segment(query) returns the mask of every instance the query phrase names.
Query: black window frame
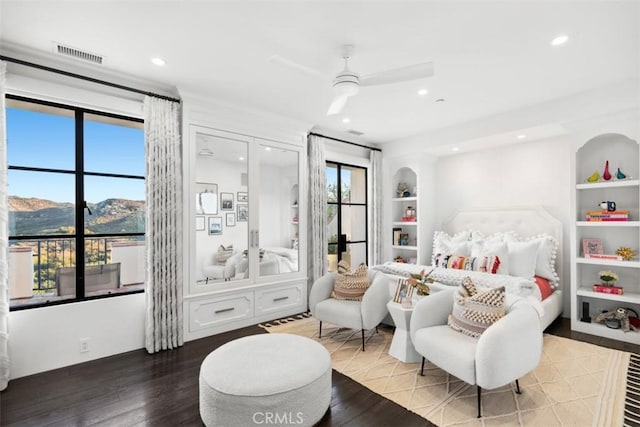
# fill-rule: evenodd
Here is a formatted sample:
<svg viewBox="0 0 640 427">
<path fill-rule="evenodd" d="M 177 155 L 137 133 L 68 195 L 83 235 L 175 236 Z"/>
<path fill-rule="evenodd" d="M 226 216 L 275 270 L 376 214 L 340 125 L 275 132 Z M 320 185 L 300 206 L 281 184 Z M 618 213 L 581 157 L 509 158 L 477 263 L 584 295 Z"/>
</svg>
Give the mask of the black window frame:
<svg viewBox="0 0 640 427">
<path fill-rule="evenodd" d="M 126 237 L 146 237 L 145 232 L 125 233 L 105 233 L 85 234 L 84 223 L 84 215 L 87 205 L 84 196 L 84 176 L 136 179 L 146 181 L 146 176 L 97 172 L 88 172 L 84 170 L 84 115 L 89 114 L 139 123 L 144 123 L 143 119 L 65 104 L 10 94 L 5 94 L 6 99 L 63 109 L 73 112 L 75 124 L 75 155 L 74 170 L 23 166 L 7 164 L 7 170 L 13 170 L 70 174 L 75 175 L 75 234 L 49 235 L 32 235 L 8 236 L 8 241 L 18 241 L 42 239 L 75 239 L 76 294 L 73 298 L 45 300 L 29 304 L 10 306 L 10 311 L 14 311 L 58 305 L 142 293 L 145 289 L 133 289 L 129 291 L 89 296 L 85 295 L 85 243 L 87 238 Z"/>
<path fill-rule="evenodd" d="M 368 193 L 368 167 L 334 161 L 326 160 L 325 167 L 332 165 L 336 166 L 337 180 L 337 201 L 333 202 L 327 201 L 327 206 L 332 205 L 336 206 L 338 241 L 335 243 L 327 243 L 327 250 L 331 246 L 337 245 L 337 255 L 338 263 L 342 258 L 342 253 L 346 251 L 348 244 L 352 244 L 365 243 L 365 262 L 368 266 L 369 242 L 369 231 L 368 222 L 369 216 Z M 365 240 L 349 241 L 339 233 L 342 229 L 342 206 L 364 206 L 366 211 L 365 220 L 365 224 L 366 236 Z M 364 203 L 342 202 L 342 179 L 341 175 L 342 167 L 345 167 L 364 170 L 365 190 L 365 199 Z"/>
</svg>

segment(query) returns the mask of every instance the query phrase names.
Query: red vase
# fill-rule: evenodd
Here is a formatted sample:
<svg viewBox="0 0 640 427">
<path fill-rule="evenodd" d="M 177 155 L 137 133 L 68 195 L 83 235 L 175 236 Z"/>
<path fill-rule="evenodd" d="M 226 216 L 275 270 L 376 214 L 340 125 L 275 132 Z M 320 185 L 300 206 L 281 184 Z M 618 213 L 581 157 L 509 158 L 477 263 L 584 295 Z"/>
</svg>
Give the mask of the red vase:
<svg viewBox="0 0 640 427">
<path fill-rule="evenodd" d="M 609 171 L 609 163 L 607 159 L 605 166 L 605 169 L 603 175 L 603 179 L 608 181 L 609 180 L 613 177 L 612 176 Z"/>
</svg>

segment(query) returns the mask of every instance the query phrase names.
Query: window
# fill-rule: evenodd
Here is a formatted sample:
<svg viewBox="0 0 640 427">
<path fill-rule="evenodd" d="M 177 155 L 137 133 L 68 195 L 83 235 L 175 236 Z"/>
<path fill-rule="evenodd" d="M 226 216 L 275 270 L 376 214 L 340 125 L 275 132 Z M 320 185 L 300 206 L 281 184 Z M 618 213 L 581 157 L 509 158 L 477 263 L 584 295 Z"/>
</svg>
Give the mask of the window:
<svg viewBox="0 0 640 427">
<path fill-rule="evenodd" d="M 6 113 L 9 223 L 9 284 L 10 306 L 12 310 L 144 291 L 145 173 L 144 132 L 142 120 L 8 95 Z"/>
<path fill-rule="evenodd" d="M 327 224 L 329 271 L 335 271 L 340 260 L 345 259 L 352 267 L 368 262 L 367 219 L 367 168 L 332 162 L 327 162 L 326 169 L 327 195 Z"/>
</svg>

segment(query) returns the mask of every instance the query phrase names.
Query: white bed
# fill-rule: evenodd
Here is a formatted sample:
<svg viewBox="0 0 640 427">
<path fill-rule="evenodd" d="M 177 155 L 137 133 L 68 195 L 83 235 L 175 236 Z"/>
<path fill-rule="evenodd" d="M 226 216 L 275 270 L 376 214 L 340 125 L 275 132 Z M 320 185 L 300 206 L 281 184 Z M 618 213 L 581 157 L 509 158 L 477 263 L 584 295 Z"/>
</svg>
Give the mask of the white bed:
<svg viewBox="0 0 640 427">
<path fill-rule="evenodd" d="M 470 230 L 488 235 L 499 232 L 514 232 L 522 238 L 531 238 L 543 234 L 551 236 L 557 240 L 558 244 L 554 265 L 558 278 L 555 284 L 555 291 L 540 303 L 543 310 L 539 310 L 540 315 L 541 329 L 543 330 L 561 314 L 563 308 L 562 297 L 562 283 L 560 279 L 562 275 L 562 258 L 561 254 L 562 242 L 562 223 L 547 212 L 544 208 L 537 206 L 531 207 L 477 208 L 461 210 L 449 221 L 444 224 L 443 231 L 451 235 Z M 432 268 L 429 266 L 401 265 L 396 264 L 397 272 L 418 271 Z M 486 275 L 487 273 L 471 272 Z M 462 274 L 465 270 L 457 270 Z M 385 271 L 384 267 L 381 271 Z"/>
</svg>

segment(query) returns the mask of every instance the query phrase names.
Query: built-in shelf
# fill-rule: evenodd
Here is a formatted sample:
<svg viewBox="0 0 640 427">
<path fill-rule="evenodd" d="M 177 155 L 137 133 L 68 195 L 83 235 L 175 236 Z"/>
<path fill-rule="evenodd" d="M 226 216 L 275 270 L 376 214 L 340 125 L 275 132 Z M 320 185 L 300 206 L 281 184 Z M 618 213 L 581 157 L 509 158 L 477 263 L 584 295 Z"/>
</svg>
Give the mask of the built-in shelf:
<svg viewBox="0 0 640 427">
<path fill-rule="evenodd" d="M 413 226 L 417 225 L 417 222 L 415 221 L 395 221 L 391 223 L 394 225 L 406 225 Z"/>
<path fill-rule="evenodd" d="M 627 303 L 640 304 L 640 293 L 622 291 L 626 293 L 620 295 L 595 292 L 590 288 L 586 287 L 580 287 L 577 291 L 578 295 L 586 297 L 597 298 L 607 300 L 623 302 Z M 624 285 L 621 286 L 624 288 Z"/>
<path fill-rule="evenodd" d="M 593 258 L 589 258 L 579 257 L 575 259 L 577 264 L 586 264 L 599 265 L 621 267 L 636 268 L 640 268 L 640 261 L 628 260 L 630 261 L 620 260 L 612 260 Z"/>
<path fill-rule="evenodd" d="M 576 224 L 577 227 L 640 227 L 640 221 L 577 221 Z"/>
<path fill-rule="evenodd" d="M 630 332 L 625 332 L 621 329 L 614 329 L 606 327 L 604 324 L 598 323 L 590 323 L 578 321 L 573 324 L 572 330 L 592 335 L 595 335 L 617 340 L 636 344 L 640 344 L 640 332 L 628 331 Z"/>
<path fill-rule="evenodd" d="M 417 246 L 401 245 L 393 245 L 392 247 L 395 249 L 401 249 L 406 250 L 417 251 L 418 249 L 418 247 Z"/>
<path fill-rule="evenodd" d="M 417 197 L 415 196 L 412 196 L 408 197 L 404 197 L 396 198 L 392 198 L 392 201 L 417 201 Z"/>
<path fill-rule="evenodd" d="M 634 179 L 629 179 L 627 180 L 617 180 L 605 182 L 585 183 L 581 183 L 576 185 L 576 189 L 580 190 L 587 189 L 595 189 L 610 188 L 623 187 L 640 186 L 640 180 Z"/>
</svg>

